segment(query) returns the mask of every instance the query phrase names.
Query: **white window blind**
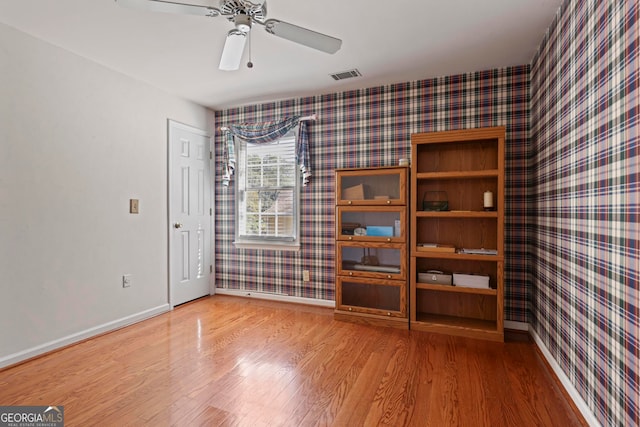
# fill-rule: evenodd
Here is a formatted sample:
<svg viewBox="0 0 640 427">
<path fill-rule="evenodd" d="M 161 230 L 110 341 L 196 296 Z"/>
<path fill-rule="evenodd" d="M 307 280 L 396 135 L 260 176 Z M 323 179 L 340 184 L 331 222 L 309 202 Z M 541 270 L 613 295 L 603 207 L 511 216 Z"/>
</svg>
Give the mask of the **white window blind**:
<svg viewBox="0 0 640 427">
<path fill-rule="evenodd" d="M 269 143 L 252 143 L 236 139 L 236 145 L 238 149 L 237 213 L 236 244 L 241 243 L 259 244 L 260 242 L 298 245 L 298 210 L 299 188 L 298 169 L 296 163 L 296 136 L 294 131 L 277 140 Z"/>
</svg>

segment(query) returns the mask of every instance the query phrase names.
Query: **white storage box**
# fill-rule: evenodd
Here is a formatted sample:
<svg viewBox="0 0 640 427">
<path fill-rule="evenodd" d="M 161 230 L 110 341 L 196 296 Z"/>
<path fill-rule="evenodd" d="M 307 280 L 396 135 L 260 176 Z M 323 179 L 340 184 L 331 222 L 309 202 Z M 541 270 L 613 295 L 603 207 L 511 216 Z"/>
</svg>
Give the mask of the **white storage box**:
<svg viewBox="0 0 640 427">
<path fill-rule="evenodd" d="M 490 288 L 489 284 L 490 276 L 481 275 L 463 274 L 457 273 L 453 273 L 453 285 L 455 286 L 475 288 L 486 289 Z"/>
</svg>

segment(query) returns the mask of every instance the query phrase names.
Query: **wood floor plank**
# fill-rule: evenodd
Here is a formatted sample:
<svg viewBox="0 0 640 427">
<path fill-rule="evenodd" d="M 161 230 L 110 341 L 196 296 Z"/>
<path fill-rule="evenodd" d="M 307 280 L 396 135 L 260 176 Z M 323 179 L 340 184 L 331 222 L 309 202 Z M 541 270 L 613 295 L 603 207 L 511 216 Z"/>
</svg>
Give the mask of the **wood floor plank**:
<svg viewBox="0 0 640 427">
<path fill-rule="evenodd" d="M 406 369 L 407 365 L 408 343 L 407 339 L 398 339 L 393 342 L 392 351 L 387 359 L 384 373 L 380 379 L 372 404 L 365 420 L 365 423 L 373 423 L 378 422 L 388 425 L 406 425 L 406 421 L 408 417 L 408 408 L 413 407 L 414 401 L 409 406 L 407 403 L 407 386 L 408 376 L 412 376 L 413 371 Z"/>
<path fill-rule="evenodd" d="M 369 345 L 362 353 L 365 361 L 361 370 L 339 408 L 334 419 L 335 425 L 341 426 L 362 425 L 371 411 L 381 380 L 384 376 L 387 369 L 388 362 L 392 355 L 394 350 L 392 337 L 399 331 L 388 329 L 369 338 Z"/>
<path fill-rule="evenodd" d="M 362 376 L 367 360 L 366 355 L 370 354 L 373 348 L 373 344 L 370 336 L 357 333 L 359 327 L 353 325 L 348 339 L 343 341 L 346 347 L 337 353 L 339 357 L 335 364 L 329 364 L 328 368 L 333 372 L 331 378 L 326 378 L 318 384 L 320 391 L 319 396 L 308 409 L 304 417 L 300 421 L 302 425 L 309 425 L 315 420 L 320 424 L 331 425 L 337 414 L 344 405 L 345 396 L 351 395 L 356 380 Z M 341 366 L 339 370 L 333 369 L 332 366 Z"/>
<path fill-rule="evenodd" d="M 435 350 L 432 342 L 429 338 L 436 336 L 432 334 L 416 334 L 414 339 L 410 339 L 411 346 L 406 366 L 412 366 L 416 368 L 408 371 L 413 374 L 410 378 L 407 384 L 407 395 L 413 397 L 413 402 L 409 402 L 408 409 L 411 412 L 407 421 L 407 425 L 424 425 L 428 417 L 430 402 L 433 398 L 434 366 L 429 358 L 430 353 Z"/>
<path fill-rule="evenodd" d="M 216 295 L 187 304 L 171 312 L 0 371 L 0 405 L 64 405 L 66 426 L 114 425 L 157 426 L 437 426 L 574 426 L 585 425 L 565 397 L 530 339 L 518 339 L 500 343 L 335 321 L 332 309 Z"/>
</svg>

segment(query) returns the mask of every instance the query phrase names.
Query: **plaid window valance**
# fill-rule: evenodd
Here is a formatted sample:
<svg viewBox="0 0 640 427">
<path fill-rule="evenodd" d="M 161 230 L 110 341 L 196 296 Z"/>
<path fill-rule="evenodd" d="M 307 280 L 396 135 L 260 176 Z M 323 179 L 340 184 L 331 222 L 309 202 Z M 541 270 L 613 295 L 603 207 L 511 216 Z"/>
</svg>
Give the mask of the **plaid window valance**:
<svg viewBox="0 0 640 427">
<path fill-rule="evenodd" d="M 306 122 L 300 120 L 300 116 L 294 116 L 285 118 L 279 121 L 273 121 L 257 123 L 253 123 L 233 124 L 229 125 L 225 131 L 224 139 L 226 143 L 224 152 L 223 165 L 224 174 L 222 181 L 223 185 L 228 186 L 234 172 L 236 160 L 235 155 L 234 138 L 237 137 L 251 143 L 267 143 L 278 139 L 284 136 L 296 126 L 299 126 L 296 144 L 296 161 L 300 169 L 302 177 L 302 185 L 306 186 L 311 175 L 310 160 L 308 142 L 308 133 L 306 127 Z"/>
</svg>

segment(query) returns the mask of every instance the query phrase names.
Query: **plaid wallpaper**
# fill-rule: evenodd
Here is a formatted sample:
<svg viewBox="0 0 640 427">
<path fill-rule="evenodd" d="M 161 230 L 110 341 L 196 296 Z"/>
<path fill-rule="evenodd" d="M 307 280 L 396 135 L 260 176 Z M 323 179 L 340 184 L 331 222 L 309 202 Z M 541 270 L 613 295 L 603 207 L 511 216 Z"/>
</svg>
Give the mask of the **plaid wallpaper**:
<svg viewBox="0 0 640 427">
<path fill-rule="evenodd" d="M 299 253 L 235 249 L 232 243 L 234 236 L 234 181 L 227 189 L 220 184 L 221 170 L 218 165 L 216 184 L 216 285 L 220 288 L 254 291 L 329 300 L 334 300 L 334 170 L 338 168 L 369 167 L 397 165 L 399 158 L 410 158 L 410 137 L 411 133 L 504 125 L 507 130 L 507 166 L 506 217 L 507 243 L 505 317 L 510 320 L 527 321 L 528 301 L 526 226 L 527 199 L 528 107 L 529 67 L 518 67 L 439 78 L 237 108 L 216 112 L 216 125 L 223 126 L 233 123 L 271 120 L 294 114 L 306 115 L 317 113 L 318 120 L 309 124 L 312 177 L 309 185 L 301 190 L 301 249 Z M 222 135 L 216 134 L 217 157 L 221 159 Z M 310 282 L 302 283 L 302 270 L 310 270 Z"/>
<path fill-rule="evenodd" d="M 640 425 L 639 406 L 640 345 L 639 340 L 640 195 L 639 180 L 640 163 L 639 116 L 640 93 L 638 0 L 572 1 L 564 2 L 531 64 L 531 170 L 532 180 L 530 206 L 533 292 L 531 324 L 602 425 L 609 426 Z"/>
</svg>

